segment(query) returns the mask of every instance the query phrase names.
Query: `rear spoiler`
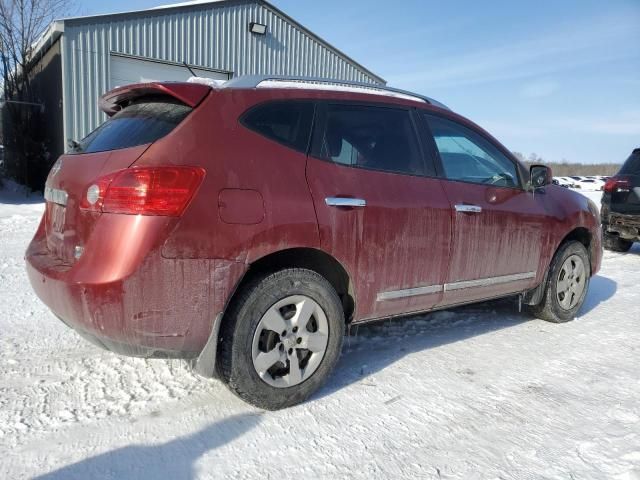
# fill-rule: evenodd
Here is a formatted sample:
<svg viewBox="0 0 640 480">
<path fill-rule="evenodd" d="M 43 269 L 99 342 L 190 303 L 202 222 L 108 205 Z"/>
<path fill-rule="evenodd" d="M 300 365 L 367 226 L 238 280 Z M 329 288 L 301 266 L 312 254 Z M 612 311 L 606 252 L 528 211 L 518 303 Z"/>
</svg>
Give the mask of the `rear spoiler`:
<svg viewBox="0 0 640 480">
<path fill-rule="evenodd" d="M 133 84 L 116 88 L 108 92 L 101 97 L 99 101 L 99 108 L 109 116 L 113 115 L 121 109 L 123 104 L 135 99 L 145 96 L 162 94 L 170 96 L 192 108 L 198 105 L 211 90 L 210 86 L 197 83 L 169 82 L 153 82 L 149 83 Z"/>
</svg>

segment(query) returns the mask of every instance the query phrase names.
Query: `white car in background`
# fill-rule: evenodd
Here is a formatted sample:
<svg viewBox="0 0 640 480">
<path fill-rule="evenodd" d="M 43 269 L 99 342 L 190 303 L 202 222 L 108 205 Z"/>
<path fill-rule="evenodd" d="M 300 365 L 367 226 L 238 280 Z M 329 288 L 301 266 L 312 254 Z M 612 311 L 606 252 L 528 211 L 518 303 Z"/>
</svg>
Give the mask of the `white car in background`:
<svg viewBox="0 0 640 480">
<path fill-rule="evenodd" d="M 576 185 L 580 182 L 586 179 L 586 177 L 582 176 L 571 176 L 567 178 L 569 178 L 573 180 Z"/>
<path fill-rule="evenodd" d="M 583 182 L 588 179 L 587 178 L 586 176 L 569 176 L 571 177 L 567 177 L 572 180 L 574 184 L 574 188 L 578 189 L 582 189 L 586 187 L 583 184 Z M 588 188 L 591 188 L 590 184 Z"/>
<path fill-rule="evenodd" d="M 567 180 L 566 177 L 553 177 L 553 183 L 560 186 L 565 188 L 569 188 L 573 187 L 573 182 Z"/>
<path fill-rule="evenodd" d="M 599 179 L 595 178 L 585 178 L 579 181 L 578 184 L 582 190 L 599 191 L 603 190 L 605 182 Z"/>
<path fill-rule="evenodd" d="M 566 176 L 562 176 L 560 177 L 556 177 L 565 181 L 569 184 L 570 188 L 575 188 L 577 182 L 572 177 Z"/>
</svg>

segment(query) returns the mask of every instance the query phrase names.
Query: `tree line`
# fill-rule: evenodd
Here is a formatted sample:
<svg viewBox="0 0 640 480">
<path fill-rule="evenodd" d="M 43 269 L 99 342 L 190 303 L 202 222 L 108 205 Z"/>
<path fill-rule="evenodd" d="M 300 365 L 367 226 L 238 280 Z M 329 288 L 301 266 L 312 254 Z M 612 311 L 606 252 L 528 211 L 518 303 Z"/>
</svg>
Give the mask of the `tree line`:
<svg viewBox="0 0 640 480">
<path fill-rule="evenodd" d="M 554 176 L 594 176 L 598 175 L 605 176 L 611 176 L 616 174 L 621 167 L 621 163 L 599 163 L 593 164 L 575 163 L 571 163 L 567 161 L 557 162 L 552 162 L 546 161 L 541 157 L 534 153 L 526 157 L 521 152 L 512 152 L 518 159 L 528 165 L 541 164 L 551 167 Z"/>
</svg>

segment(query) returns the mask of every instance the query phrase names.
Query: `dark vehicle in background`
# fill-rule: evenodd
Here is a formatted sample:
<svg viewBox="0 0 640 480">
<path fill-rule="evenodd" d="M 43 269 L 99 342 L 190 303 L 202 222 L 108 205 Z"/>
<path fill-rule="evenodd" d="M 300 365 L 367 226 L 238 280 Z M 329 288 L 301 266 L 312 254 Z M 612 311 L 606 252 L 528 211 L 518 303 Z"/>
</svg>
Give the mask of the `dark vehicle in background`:
<svg viewBox="0 0 640 480">
<path fill-rule="evenodd" d="M 602 199 L 601 218 L 603 233 L 603 242 L 606 249 L 618 252 L 627 252 L 632 246 L 634 242 L 640 242 L 640 148 L 636 148 L 627 159 L 618 173 L 614 176 L 608 179 L 605 185 Z"/>
</svg>

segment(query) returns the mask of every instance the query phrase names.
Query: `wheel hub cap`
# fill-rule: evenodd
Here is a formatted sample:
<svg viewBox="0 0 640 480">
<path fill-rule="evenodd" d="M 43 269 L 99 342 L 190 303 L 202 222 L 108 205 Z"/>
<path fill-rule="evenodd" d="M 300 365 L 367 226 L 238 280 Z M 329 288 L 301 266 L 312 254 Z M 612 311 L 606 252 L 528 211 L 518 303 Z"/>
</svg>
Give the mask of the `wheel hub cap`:
<svg viewBox="0 0 640 480">
<path fill-rule="evenodd" d="M 586 270 L 582 258 L 577 255 L 571 255 L 563 263 L 557 278 L 556 291 L 557 299 L 562 309 L 569 310 L 575 307 L 581 299 L 586 285 Z"/>
<path fill-rule="evenodd" d="M 322 362 L 328 343 L 329 327 L 325 313 L 316 301 L 304 295 L 291 295 L 277 302 L 268 309 L 261 318 L 254 334 L 252 346 L 252 359 L 255 370 L 263 381 L 274 387 L 283 388 L 291 387 L 303 382 L 313 374 Z"/>
</svg>

